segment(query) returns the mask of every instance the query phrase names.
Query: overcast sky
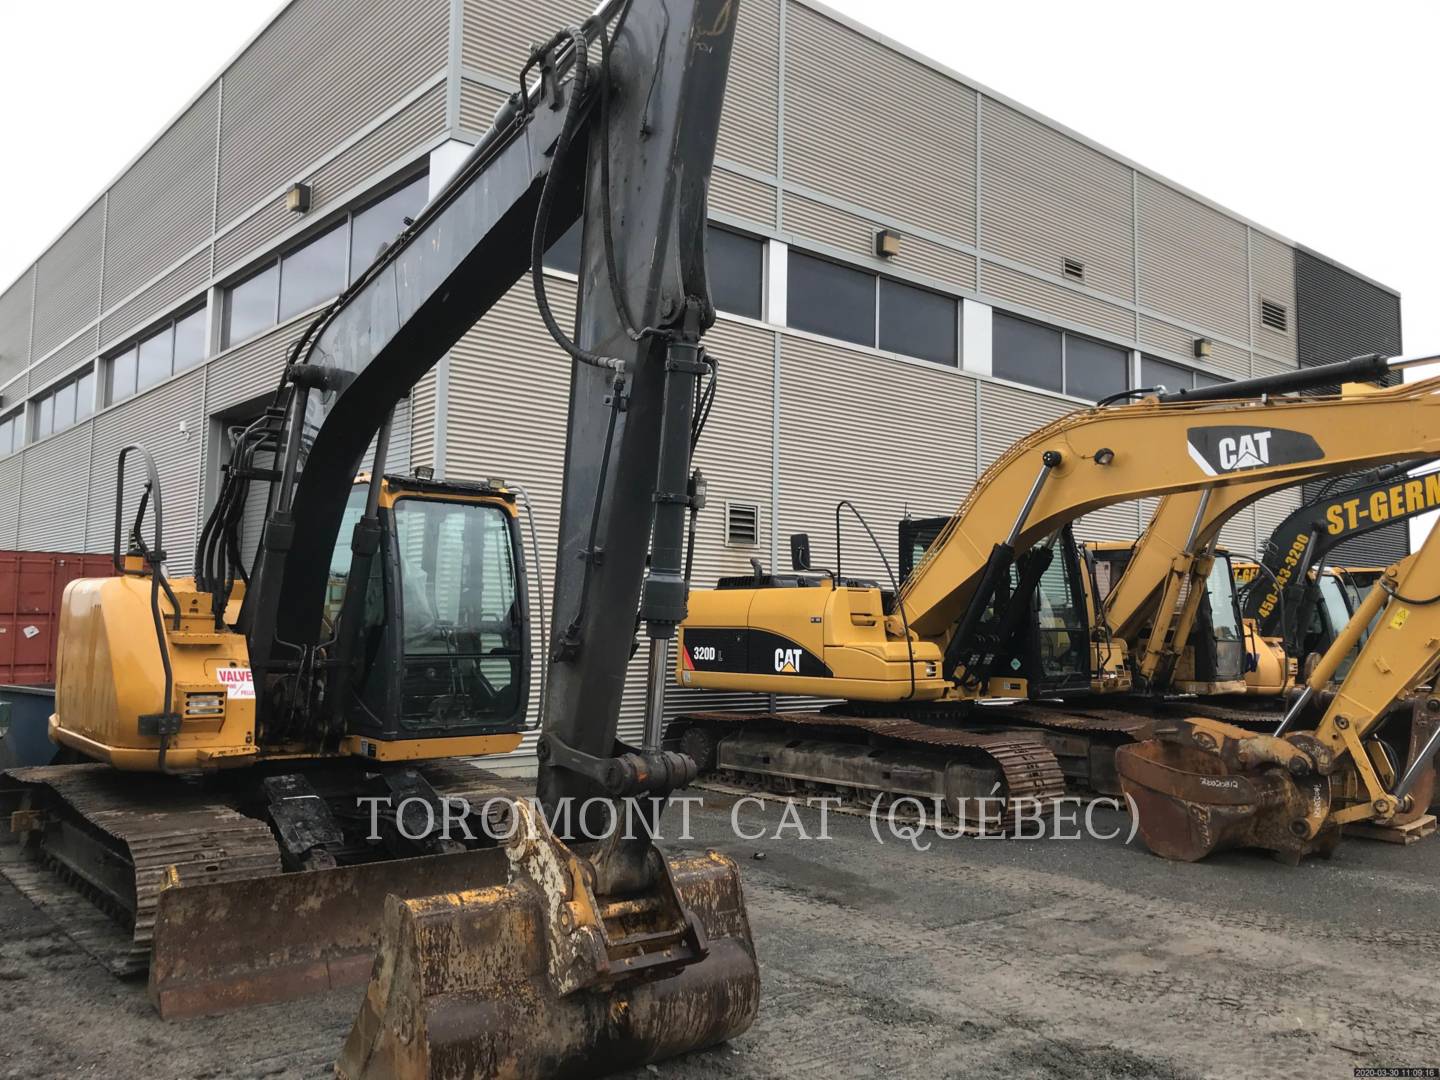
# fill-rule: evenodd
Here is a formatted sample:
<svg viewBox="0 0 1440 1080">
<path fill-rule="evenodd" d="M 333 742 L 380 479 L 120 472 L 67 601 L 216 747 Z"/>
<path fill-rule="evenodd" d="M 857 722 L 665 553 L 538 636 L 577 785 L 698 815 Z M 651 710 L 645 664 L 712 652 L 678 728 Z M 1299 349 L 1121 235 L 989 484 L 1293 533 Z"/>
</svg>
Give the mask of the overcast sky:
<svg viewBox="0 0 1440 1080">
<path fill-rule="evenodd" d="M 834 7 L 1232 209 L 1403 291 L 1406 351 L 1440 350 L 1440 311 L 1431 299 L 1440 291 L 1440 220 L 1435 203 L 1437 94 L 1433 52 L 1440 30 L 1440 6 L 1423 3 L 1210 2 L 1175 4 L 1034 0 L 1021 4 L 938 3 L 921 0 L 833 0 Z M 0 289 L 12 280 L 275 10 L 273 0 L 197 4 L 192 0 L 80 1 L 8 4 L 0 41 L 0 142 L 6 149 L 0 184 L 6 229 L 0 252 Z"/>
</svg>

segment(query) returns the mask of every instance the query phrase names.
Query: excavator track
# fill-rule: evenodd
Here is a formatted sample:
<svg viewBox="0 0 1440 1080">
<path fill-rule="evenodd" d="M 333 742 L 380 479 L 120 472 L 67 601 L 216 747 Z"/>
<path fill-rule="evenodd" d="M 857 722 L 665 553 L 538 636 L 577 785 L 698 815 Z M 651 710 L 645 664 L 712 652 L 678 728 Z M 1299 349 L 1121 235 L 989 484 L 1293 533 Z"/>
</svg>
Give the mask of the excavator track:
<svg viewBox="0 0 1440 1080">
<path fill-rule="evenodd" d="M 101 763 L 14 769 L 0 775 L 0 827 L 23 840 L 0 853 L 0 874 L 53 918 L 65 933 L 118 976 L 139 975 L 150 965 L 160 893 L 165 889 L 233 886 L 283 873 L 280 850 L 269 823 L 243 813 L 225 796 L 179 778 L 121 772 Z M 478 810 L 489 797 L 515 795 L 515 789 L 465 761 L 418 762 L 415 768 L 441 796 L 466 799 Z"/>
<path fill-rule="evenodd" d="M 166 887 L 235 881 L 281 873 L 280 852 L 269 826 L 177 779 L 123 773 L 99 763 L 10 770 L 0 778 L 0 805 L 9 810 L 11 831 L 30 833 L 26 846 L 51 873 L 42 875 L 15 858 L 0 863 L 0 871 L 24 894 L 62 920 L 62 928 L 117 975 L 134 975 L 148 966 L 159 894 Z M 55 876 L 72 885 L 118 925 L 116 934 L 104 935 L 75 905 L 58 903 Z"/>
<path fill-rule="evenodd" d="M 1033 805 L 1048 814 L 1055 800 L 1065 795 L 1064 778 L 1058 761 L 1039 736 L 1026 732 L 986 732 L 928 723 L 906 717 L 865 715 L 849 712 L 702 712 L 685 714 L 672 723 L 672 736 L 712 780 L 784 794 L 836 795 L 851 803 L 886 806 L 901 799 L 917 799 L 928 809 L 945 808 L 941 816 L 957 818 L 962 826 L 1008 833 L 1022 815 L 1034 817 Z"/>
</svg>

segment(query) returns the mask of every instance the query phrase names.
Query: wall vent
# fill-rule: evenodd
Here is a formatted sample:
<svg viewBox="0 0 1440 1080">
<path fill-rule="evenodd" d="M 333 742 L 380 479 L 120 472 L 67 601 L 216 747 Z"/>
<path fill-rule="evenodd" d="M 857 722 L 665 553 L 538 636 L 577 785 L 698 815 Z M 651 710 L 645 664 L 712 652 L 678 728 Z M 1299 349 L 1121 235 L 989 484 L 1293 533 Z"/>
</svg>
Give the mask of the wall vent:
<svg viewBox="0 0 1440 1080">
<path fill-rule="evenodd" d="M 1083 261 L 1066 257 L 1062 261 L 1062 273 L 1064 277 L 1077 281 L 1083 281 L 1085 276 L 1085 265 Z"/>
<path fill-rule="evenodd" d="M 1283 332 L 1288 331 L 1288 312 L 1286 306 L 1269 300 L 1261 299 L 1261 320 L 1263 325 L 1271 329 Z"/>
<path fill-rule="evenodd" d="M 757 546 L 759 541 L 759 507 L 753 504 L 726 502 L 726 545 L 752 547 Z"/>
</svg>

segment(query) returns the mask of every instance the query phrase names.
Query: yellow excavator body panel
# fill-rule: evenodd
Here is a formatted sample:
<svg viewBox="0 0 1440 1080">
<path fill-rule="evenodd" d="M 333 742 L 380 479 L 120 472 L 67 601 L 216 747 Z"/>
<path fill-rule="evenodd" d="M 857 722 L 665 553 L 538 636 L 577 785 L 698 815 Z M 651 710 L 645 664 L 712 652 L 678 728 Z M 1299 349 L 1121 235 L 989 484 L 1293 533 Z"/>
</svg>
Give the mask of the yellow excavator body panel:
<svg viewBox="0 0 1440 1080">
<path fill-rule="evenodd" d="M 797 587 L 712 589 L 691 591 L 687 618 L 680 628 L 676 662 L 676 681 L 685 688 L 827 696 L 869 701 L 934 701 L 947 696 L 953 689 L 940 675 L 942 655 L 936 643 L 888 635 L 880 588 L 836 585 L 830 577 L 801 578 Z"/>
<path fill-rule="evenodd" d="M 520 733 L 391 741 L 346 737 L 334 753 L 297 746 L 263 745 L 257 733 L 255 691 L 244 634 L 215 629 L 208 593 L 196 592 L 193 577 L 170 582 L 181 612 L 177 628 L 174 607 L 162 594 L 160 603 L 166 648 L 173 673 L 172 700 L 164 702 L 165 675 L 158 657 L 149 577 L 125 574 L 109 578 L 77 579 L 67 586 L 62 599 L 57 665 L 56 711 L 48 724 L 51 740 L 84 756 L 126 771 L 205 772 L 251 765 L 260 760 L 295 760 L 354 755 L 387 762 L 507 753 L 519 746 Z M 180 729 L 169 738 L 162 765 L 154 718 L 168 712 L 180 716 Z M 243 585 L 237 584 L 227 612 L 227 625 L 235 621 L 243 595 Z"/>
</svg>

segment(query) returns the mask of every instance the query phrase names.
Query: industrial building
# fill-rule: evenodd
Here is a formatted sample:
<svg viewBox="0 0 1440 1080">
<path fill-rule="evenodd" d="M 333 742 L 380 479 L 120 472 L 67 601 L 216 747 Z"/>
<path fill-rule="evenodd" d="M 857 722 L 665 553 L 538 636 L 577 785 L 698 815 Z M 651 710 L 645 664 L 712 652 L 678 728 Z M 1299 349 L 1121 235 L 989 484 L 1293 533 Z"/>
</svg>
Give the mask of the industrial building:
<svg viewBox="0 0 1440 1080">
<path fill-rule="evenodd" d="M 785 560 L 789 533 L 810 532 L 818 564 L 834 560 L 835 502 L 849 498 L 891 546 L 898 518 L 951 512 L 986 465 L 1017 437 L 1066 412 L 1130 387 L 1196 385 L 1400 349 L 1399 295 L 809 0 L 744 0 L 711 197 L 710 273 L 720 320 L 707 342 L 720 361 L 719 400 L 697 457 L 710 485 L 696 553 L 697 583 Z M 115 524 L 115 459 L 124 444 L 142 442 L 160 461 L 170 572 L 184 573 L 236 428 L 265 407 L 295 336 L 451 174 L 515 82 L 530 45 L 591 6 L 566 0 L 292 0 L 0 295 L 0 548 L 108 552 Z M 425 378 L 395 421 L 390 468 L 428 467 L 448 478 L 503 477 L 529 491 L 540 531 L 539 570 L 550 579 L 570 365 L 543 330 L 526 282 Z M 1253 552 L 1299 497 L 1291 492 L 1241 514 L 1223 537 L 1234 551 Z M 1134 536 L 1151 508 L 1132 504 L 1087 518 L 1085 536 Z M 558 244 L 550 256 L 551 296 L 573 301 L 573 253 Z M 845 569 L 882 572 L 861 531 L 846 525 Z M 1366 540 L 1367 562 L 1404 551 L 1403 528 Z M 638 667 L 629 717 L 640 718 Z M 258 540 L 259 506 L 247 542 Z"/>
</svg>

